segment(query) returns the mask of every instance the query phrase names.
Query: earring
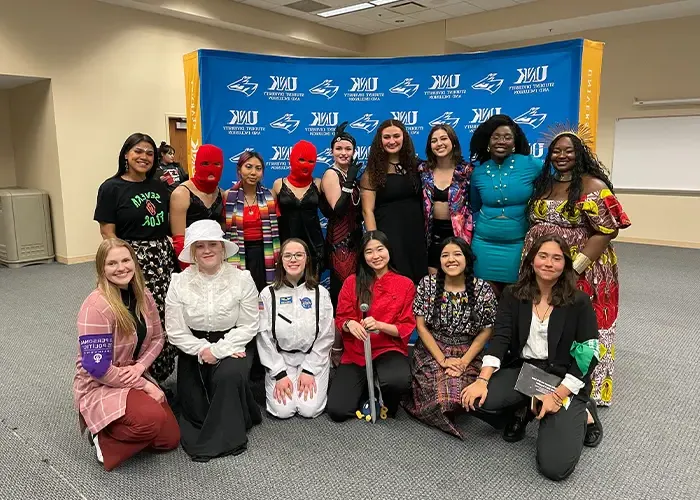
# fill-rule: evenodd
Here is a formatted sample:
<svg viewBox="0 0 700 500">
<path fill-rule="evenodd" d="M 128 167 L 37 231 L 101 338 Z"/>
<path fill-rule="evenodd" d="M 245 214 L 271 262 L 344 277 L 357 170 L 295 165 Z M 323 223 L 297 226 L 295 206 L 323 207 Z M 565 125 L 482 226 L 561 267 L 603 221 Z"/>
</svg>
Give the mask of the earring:
<svg viewBox="0 0 700 500">
<path fill-rule="evenodd" d="M 128 163 L 125 163 L 125 171 L 127 171 L 128 173 L 129 167 Z"/>
<path fill-rule="evenodd" d="M 491 150 L 490 146 L 491 145 L 487 146 L 487 152 L 490 152 Z"/>
<path fill-rule="evenodd" d="M 512 153 L 515 153 L 516 151 L 515 145 L 512 149 Z"/>
</svg>

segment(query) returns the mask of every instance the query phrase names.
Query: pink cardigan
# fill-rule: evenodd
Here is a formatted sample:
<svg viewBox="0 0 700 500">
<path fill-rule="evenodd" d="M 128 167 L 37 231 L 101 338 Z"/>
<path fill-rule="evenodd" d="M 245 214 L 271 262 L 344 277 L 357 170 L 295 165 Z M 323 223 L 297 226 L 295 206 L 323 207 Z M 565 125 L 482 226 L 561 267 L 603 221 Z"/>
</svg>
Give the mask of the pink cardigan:
<svg viewBox="0 0 700 500">
<path fill-rule="evenodd" d="M 96 434 L 105 427 L 125 414 L 127 394 L 130 389 L 142 389 L 148 381 L 145 377 L 151 365 L 163 348 L 164 338 L 158 312 L 152 295 L 146 290 L 146 321 L 147 333 L 141 347 L 139 358 L 134 362 L 133 357 L 137 339 L 135 333 L 126 337 L 114 335 L 112 360 L 111 364 L 99 379 L 92 376 L 82 365 L 82 356 L 79 350 L 73 387 L 75 404 L 80 413 L 81 433 L 87 427 L 92 434 Z M 99 289 L 95 289 L 84 301 L 78 315 L 78 328 L 79 342 L 96 335 L 113 334 L 116 330 L 116 318 Z M 145 367 L 144 376 L 132 384 L 128 385 L 121 383 L 119 376 L 124 367 L 134 364 L 136 361 Z"/>
</svg>

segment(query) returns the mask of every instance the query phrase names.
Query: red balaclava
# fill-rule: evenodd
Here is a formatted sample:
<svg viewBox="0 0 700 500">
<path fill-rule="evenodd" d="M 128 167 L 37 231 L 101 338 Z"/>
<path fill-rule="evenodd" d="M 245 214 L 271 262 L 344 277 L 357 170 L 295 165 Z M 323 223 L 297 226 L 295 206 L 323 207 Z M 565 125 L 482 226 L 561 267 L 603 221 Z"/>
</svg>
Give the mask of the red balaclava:
<svg viewBox="0 0 700 500">
<path fill-rule="evenodd" d="M 220 182 L 223 170 L 223 150 L 211 144 L 202 144 L 199 148 L 196 154 L 194 175 L 191 179 L 197 189 L 206 193 L 212 193 L 216 191 Z M 209 176 L 213 176 L 212 180 Z"/>
<path fill-rule="evenodd" d="M 317 150 L 313 144 L 304 140 L 302 140 L 293 146 L 290 155 L 290 162 L 291 168 L 290 173 L 287 179 L 293 186 L 300 188 L 305 187 L 311 184 L 313 180 L 313 172 L 317 159 Z"/>
</svg>

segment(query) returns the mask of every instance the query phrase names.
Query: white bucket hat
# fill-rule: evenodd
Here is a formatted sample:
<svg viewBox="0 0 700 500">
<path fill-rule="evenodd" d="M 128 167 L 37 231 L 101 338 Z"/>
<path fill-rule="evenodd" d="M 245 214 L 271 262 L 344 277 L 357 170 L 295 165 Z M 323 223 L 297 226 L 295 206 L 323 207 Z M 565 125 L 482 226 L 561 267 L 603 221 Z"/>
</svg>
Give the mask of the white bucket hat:
<svg viewBox="0 0 700 500">
<path fill-rule="evenodd" d="M 196 221 L 186 228 L 185 235 L 185 244 L 183 249 L 178 257 L 179 260 L 186 263 L 193 263 L 191 256 L 191 246 L 198 241 L 220 241 L 224 244 L 225 252 L 225 258 L 228 258 L 238 253 L 239 249 L 238 245 L 224 238 L 224 234 L 219 223 L 212 220 L 207 219 Z"/>
</svg>

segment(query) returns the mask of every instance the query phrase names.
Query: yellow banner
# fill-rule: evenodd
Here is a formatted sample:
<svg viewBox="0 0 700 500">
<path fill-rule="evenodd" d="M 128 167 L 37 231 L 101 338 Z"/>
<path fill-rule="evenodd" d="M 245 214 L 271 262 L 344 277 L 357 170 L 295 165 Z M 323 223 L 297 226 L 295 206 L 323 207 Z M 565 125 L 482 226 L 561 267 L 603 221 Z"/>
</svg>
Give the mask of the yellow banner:
<svg viewBox="0 0 700 500">
<path fill-rule="evenodd" d="M 585 126 L 590 130 L 591 138 L 590 146 L 595 152 L 597 140 L 597 130 L 599 111 L 599 104 L 602 64 L 604 42 L 584 40 L 582 58 L 581 79 L 579 113 L 579 125 Z"/>
<path fill-rule="evenodd" d="M 194 173 L 195 156 L 202 140 L 200 98 L 200 87 L 199 64 L 198 51 L 187 54 L 183 57 L 185 78 L 186 101 L 187 117 L 187 156 L 188 160 L 187 168 L 191 178 Z"/>
</svg>

